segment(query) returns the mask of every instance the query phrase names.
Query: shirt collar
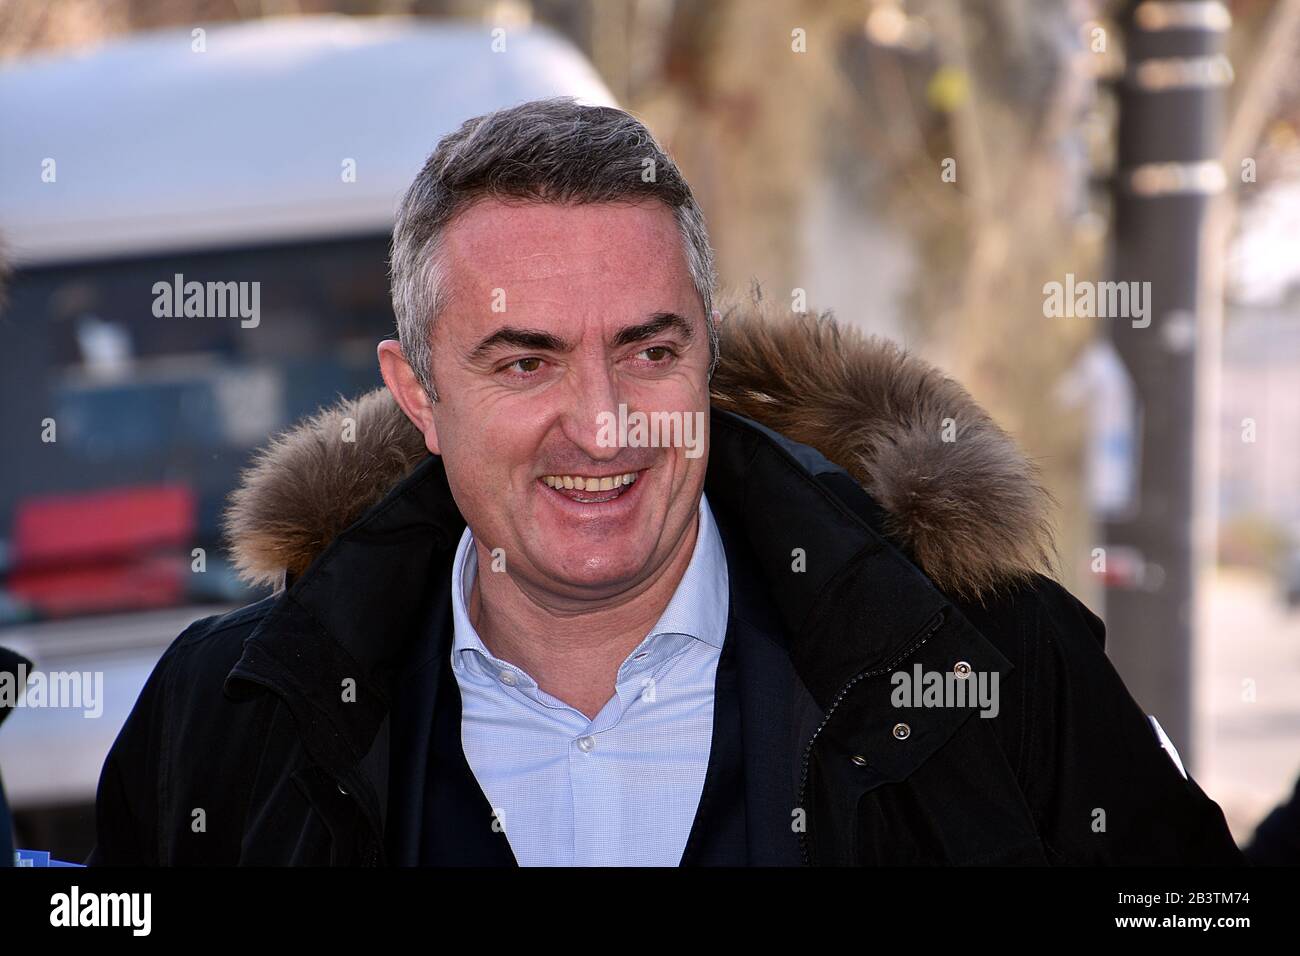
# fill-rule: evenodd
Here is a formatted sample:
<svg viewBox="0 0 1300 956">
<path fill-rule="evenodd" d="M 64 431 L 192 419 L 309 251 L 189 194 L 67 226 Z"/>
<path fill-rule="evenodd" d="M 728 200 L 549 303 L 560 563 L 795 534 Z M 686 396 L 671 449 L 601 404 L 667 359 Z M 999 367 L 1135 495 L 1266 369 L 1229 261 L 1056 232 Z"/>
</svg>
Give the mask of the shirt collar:
<svg viewBox="0 0 1300 956">
<path fill-rule="evenodd" d="M 639 653 L 656 637 L 666 634 L 686 635 L 716 648 L 723 647 L 729 613 L 729 579 L 724 546 L 707 499 L 702 493 L 699 506 L 699 522 L 693 553 L 681 580 L 656 624 L 633 653 Z M 477 555 L 471 530 L 467 526 L 463 531 L 452 567 L 453 659 L 460 659 L 463 651 L 475 651 L 494 666 L 519 670 L 508 663 L 498 661 L 485 646 L 473 625 L 468 614 L 467 599 L 477 575 Z"/>
<path fill-rule="evenodd" d="M 723 646 L 729 613 L 729 576 L 723 543 L 706 496 L 701 495 L 697 535 L 691 559 L 671 599 L 649 636 L 667 633 L 684 634 L 717 648 Z"/>
</svg>

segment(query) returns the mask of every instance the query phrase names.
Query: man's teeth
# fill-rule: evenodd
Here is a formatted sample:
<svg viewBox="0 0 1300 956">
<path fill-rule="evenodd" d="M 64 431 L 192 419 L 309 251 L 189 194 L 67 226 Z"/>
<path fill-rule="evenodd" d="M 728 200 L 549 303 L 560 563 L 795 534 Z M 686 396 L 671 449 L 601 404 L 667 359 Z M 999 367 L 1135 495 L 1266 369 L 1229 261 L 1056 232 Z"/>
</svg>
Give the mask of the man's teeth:
<svg viewBox="0 0 1300 956">
<path fill-rule="evenodd" d="M 621 486 L 633 484 L 637 477 L 636 473 L 627 473 L 620 475 L 599 477 L 591 477 L 564 475 L 548 475 L 542 476 L 543 482 L 552 488 L 593 492 L 598 491 L 609 491 Z"/>
</svg>

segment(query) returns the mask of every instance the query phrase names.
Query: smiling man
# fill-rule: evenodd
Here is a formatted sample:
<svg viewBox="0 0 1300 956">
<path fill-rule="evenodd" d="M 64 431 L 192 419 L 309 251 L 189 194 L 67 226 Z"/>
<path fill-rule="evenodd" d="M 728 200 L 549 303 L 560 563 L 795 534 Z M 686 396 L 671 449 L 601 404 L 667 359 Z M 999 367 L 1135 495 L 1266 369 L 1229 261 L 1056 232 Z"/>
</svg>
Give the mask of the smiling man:
<svg viewBox="0 0 1300 956">
<path fill-rule="evenodd" d="M 715 310 L 713 256 L 702 215 L 683 177 L 643 125 L 624 112 L 555 98 L 472 119 L 438 145 L 404 199 L 393 236 L 392 278 L 399 337 L 378 346 L 386 388 L 324 412 L 271 444 L 235 495 L 228 522 L 235 556 L 246 577 L 277 589 L 258 605 L 195 623 L 166 651 L 109 756 L 100 782 L 96 862 L 459 865 L 1121 864 L 1241 861 L 1218 808 L 1183 771 L 1170 744 L 1130 697 L 1104 655 L 1102 622 L 1048 576 L 1047 498 L 1022 454 L 956 383 L 892 346 L 843 332 L 830 319 L 780 315 L 761 301 Z"/>
<path fill-rule="evenodd" d="M 433 454 L 441 456 L 454 497 L 469 526 L 464 536 L 468 562 L 487 569 L 496 553 L 506 573 L 476 575 L 468 603 L 469 621 L 498 659 L 515 664 L 543 693 L 593 718 L 610 698 L 616 672 L 631 650 L 646 638 L 676 591 L 696 551 L 706 459 L 686 457 L 686 447 L 627 447 L 601 440 L 600 420 L 619 406 L 691 414 L 708 410 L 712 341 L 703 305 L 680 250 L 682 238 L 672 209 L 660 202 L 628 202 L 614 180 L 607 201 L 579 204 L 527 203 L 484 196 L 459 213 L 433 249 L 425 233 L 414 233 L 409 205 L 395 242 L 412 242 L 445 276 L 437 318 L 429 324 L 419 299 L 398 305 L 404 340 L 379 346 L 384 381 Z M 702 586 L 715 595 L 724 580 L 719 562 Z M 413 369 L 405 353 L 432 356 L 429 369 Z M 409 254 L 399 247 L 393 258 L 399 270 Z M 700 545 L 702 559 L 714 544 Z"/>
<path fill-rule="evenodd" d="M 682 253 L 683 231 L 671 206 L 637 195 L 636 155 L 611 156 L 602 193 L 593 189 L 583 202 L 540 202 L 446 187 L 447 161 L 455 144 L 444 144 L 408 197 L 394 240 L 395 288 L 413 293 L 395 302 L 402 342 L 383 342 L 378 353 L 387 387 L 443 466 L 457 506 L 467 523 L 452 569 L 453 669 L 462 701 L 461 733 L 465 754 L 518 861 L 527 864 L 677 864 L 682 854 L 703 786 L 712 731 L 714 676 L 726 630 L 726 560 L 703 493 L 706 459 L 679 443 L 653 447 L 613 441 L 601 423 L 619 407 L 704 418 L 715 343 L 701 290 L 710 285 L 708 250 L 697 254 L 698 288 Z M 470 135 L 486 178 L 524 136 L 544 135 L 566 121 L 535 109 Z M 425 189 L 449 193 L 441 228 L 430 220 Z M 558 191 L 575 170 L 559 168 L 528 188 Z"/>
</svg>

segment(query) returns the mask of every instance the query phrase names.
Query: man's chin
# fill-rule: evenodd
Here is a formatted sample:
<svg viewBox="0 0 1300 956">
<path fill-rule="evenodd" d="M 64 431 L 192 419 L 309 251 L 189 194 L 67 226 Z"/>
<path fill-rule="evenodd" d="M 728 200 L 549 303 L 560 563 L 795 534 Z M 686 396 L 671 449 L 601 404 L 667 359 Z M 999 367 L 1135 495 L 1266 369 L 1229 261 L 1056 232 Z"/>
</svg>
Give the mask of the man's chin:
<svg viewBox="0 0 1300 956">
<path fill-rule="evenodd" d="M 589 551 L 570 553 L 562 560 L 558 560 L 555 552 L 546 555 L 545 563 L 538 566 L 538 572 L 558 590 L 566 591 L 576 597 L 595 598 L 614 596 L 636 586 L 644 576 L 645 560 L 638 560 L 626 551 L 615 553 L 594 553 Z"/>
</svg>

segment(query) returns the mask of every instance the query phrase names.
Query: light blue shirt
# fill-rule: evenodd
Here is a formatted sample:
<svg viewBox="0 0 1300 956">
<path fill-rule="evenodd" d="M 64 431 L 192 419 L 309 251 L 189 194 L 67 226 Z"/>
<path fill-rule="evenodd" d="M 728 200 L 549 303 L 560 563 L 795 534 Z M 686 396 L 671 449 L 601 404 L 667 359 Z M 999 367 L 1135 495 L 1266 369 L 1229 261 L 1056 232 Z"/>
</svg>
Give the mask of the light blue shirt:
<svg viewBox="0 0 1300 956">
<path fill-rule="evenodd" d="M 715 678 L 729 617 L 728 574 L 723 546 L 709 506 L 701 496 L 697 538 L 688 567 L 656 626 L 619 666 L 614 694 L 593 720 L 541 689 L 525 671 L 490 654 L 467 614 L 467 599 L 477 573 L 476 550 L 468 527 L 462 536 L 452 570 L 454 634 L 451 660 L 462 698 L 461 740 L 466 759 L 489 802 L 519 864 L 525 866 L 678 866 L 699 805 L 712 742 Z"/>
</svg>

